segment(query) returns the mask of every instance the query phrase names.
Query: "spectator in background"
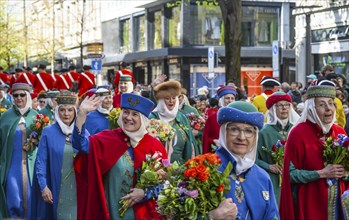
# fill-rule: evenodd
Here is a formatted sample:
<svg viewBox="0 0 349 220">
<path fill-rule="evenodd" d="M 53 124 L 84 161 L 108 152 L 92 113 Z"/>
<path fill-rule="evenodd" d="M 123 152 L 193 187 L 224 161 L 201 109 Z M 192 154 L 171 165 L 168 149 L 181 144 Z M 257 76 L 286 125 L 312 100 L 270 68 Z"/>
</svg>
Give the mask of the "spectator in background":
<svg viewBox="0 0 349 220">
<path fill-rule="evenodd" d="M 313 82 L 313 81 L 317 79 L 317 76 L 315 74 L 311 74 L 306 77 L 307 78 L 307 82 L 305 87 L 304 90 L 306 91 L 308 88 Z"/>
<path fill-rule="evenodd" d="M 280 87 L 280 90 L 285 93 L 288 93 L 290 89 L 290 85 L 286 82 L 283 82 Z"/>
<path fill-rule="evenodd" d="M 38 110 L 38 103 L 39 105 L 38 101 L 38 97 L 37 99 L 38 95 L 36 92 L 31 93 L 30 95 L 32 99 L 32 109 L 36 110 L 37 112 Z"/>
<path fill-rule="evenodd" d="M 8 109 L 12 107 L 12 103 L 6 98 L 6 94 L 5 91 L 6 87 L 5 86 L 1 86 L 3 85 L 7 85 L 5 84 L 3 84 L 0 86 L 0 107 Z"/>
<path fill-rule="evenodd" d="M 43 92 L 39 93 L 37 98 L 38 100 L 38 111 L 44 108 L 45 108 L 47 101 L 47 94 L 46 92 Z"/>
<path fill-rule="evenodd" d="M 349 87 L 347 83 L 345 75 L 341 74 L 337 74 L 336 80 L 337 82 L 338 87 L 340 87 L 342 89 L 344 97 L 344 101 L 345 99 L 347 102 L 349 95 Z"/>
<path fill-rule="evenodd" d="M 298 88 L 298 83 L 296 82 L 292 82 L 291 85 L 291 87 L 288 93 L 289 94 L 291 95 L 292 101 L 292 102 L 296 102 L 297 104 L 301 102 L 302 102 L 301 93 Z"/>
<path fill-rule="evenodd" d="M 304 103 L 302 102 L 297 105 L 297 109 L 296 112 L 301 116 L 304 109 Z"/>
<path fill-rule="evenodd" d="M 217 113 L 218 109 L 218 100 L 214 98 L 210 98 L 209 101 L 209 108 L 207 108 L 205 113 L 206 117 L 208 117 L 213 114 L 216 113 Z"/>
<path fill-rule="evenodd" d="M 348 119 L 349 113 L 348 115 L 349 111 L 348 103 L 343 103 L 343 107 L 346 118 L 346 121 L 345 130 L 348 136 L 349 134 L 349 120 L 348 122 L 349 118 Z"/>
<path fill-rule="evenodd" d="M 328 77 L 326 76 L 332 73 L 334 73 L 334 69 L 332 65 L 328 64 L 326 65 L 321 69 L 321 73 L 323 77 Z"/>
</svg>

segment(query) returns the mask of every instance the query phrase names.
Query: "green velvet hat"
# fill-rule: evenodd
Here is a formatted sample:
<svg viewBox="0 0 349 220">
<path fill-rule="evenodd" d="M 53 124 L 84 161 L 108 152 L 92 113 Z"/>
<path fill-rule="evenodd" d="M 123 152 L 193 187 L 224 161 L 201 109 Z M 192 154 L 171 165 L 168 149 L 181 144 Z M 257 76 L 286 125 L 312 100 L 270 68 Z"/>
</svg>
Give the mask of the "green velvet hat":
<svg viewBox="0 0 349 220">
<path fill-rule="evenodd" d="M 55 98 L 57 98 L 57 104 L 60 105 L 76 105 L 77 98 L 74 94 L 73 96 L 70 91 L 66 90 L 61 90 L 59 95 Z"/>
</svg>

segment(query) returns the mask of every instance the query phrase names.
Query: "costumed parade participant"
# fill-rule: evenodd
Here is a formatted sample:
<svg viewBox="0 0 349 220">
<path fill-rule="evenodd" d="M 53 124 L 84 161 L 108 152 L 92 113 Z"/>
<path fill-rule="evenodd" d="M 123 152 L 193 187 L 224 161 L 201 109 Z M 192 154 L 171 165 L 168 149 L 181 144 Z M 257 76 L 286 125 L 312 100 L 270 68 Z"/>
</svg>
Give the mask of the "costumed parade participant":
<svg viewBox="0 0 349 220">
<path fill-rule="evenodd" d="M 86 128 L 90 134 L 91 135 L 93 135 L 103 130 L 108 129 L 109 129 L 110 125 L 109 119 L 107 117 L 112 109 L 113 109 L 112 102 L 112 98 L 111 91 L 104 88 L 100 88 L 96 90 L 95 95 L 100 98 L 101 102 L 97 108 L 97 109 L 87 114 L 86 121 L 85 126 L 86 124 Z"/>
<path fill-rule="evenodd" d="M 264 114 L 266 113 L 267 109 L 266 105 L 266 101 L 271 94 L 273 94 L 273 91 L 275 86 L 279 86 L 281 85 L 279 81 L 272 77 L 269 77 L 265 76 L 265 78 L 264 76 L 260 82 L 261 87 L 262 85 L 262 94 L 258 95 L 257 96 L 253 98 L 252 104 L 258 109 L 258 111 Z"/>
<path fill-rule="evenodd" d="M 273 159 L 269 152 L 268 152 L 261 148 L 265 147 L 271 151 L 276 150 L 271 148 L 275 148 L 278 140 L 282 142 L 287 141 L 288 133 L 292 127 L 298 120 L 299 116 L 291 106 L 292 100 L 290 95 L 283 92 L 275 92 L 267 99 L 266 104 L 268 109 L 267 114 L 267 122 L 259 132 L 258 143 L 258 158 L 256 164 L 268 172 L 269 175 L 274 187 L 274 191 L 277 203 L 279 203 L 280 197 L 280 192 L 281 184 L 280 180 L 279 175 L 282 175 L 282 171 L 283 167 L 278 165 Z"/>
<path fill-rule="evenodd" d="M 1 183 L 0 198 L 0 219 L 9 218 L 18 219 L 16 218 L 25 219 L 30 215 L 30 205 L 31 187 L 34 165 L 37 149 L 30 149 L 27 140 L 31 132 L 30 127 L 37 112 L 31 109 L 32 104 L 29 92 L 32 88 L 27 84 L 17 83 L 12 86 L 14 105 L 1 116 L 0 121 L 0 179 Z"/>
<path fill-rule="evenodd" d="M 59 91 L 48 91 L 46 94 L 47 99 L 46 100 L 47 103 L 46 103 L 45 107 L 40 110 L 39 111 L 40 114 L 43 114 L 49 117 L 50 121 L 53 121 L 54 119 L 54 110 L 57 105 L 56 98 L 60 93 Z"/>
<path fill-rule="evenodd" d="M 267 220 L 279 218 L 278 210 L 273 190 L 273 186 L 268 174 L 261 168 L 255 164 L 257 153 L 258 132 L 263 126 L 264 117 L 252 104 L 241 101 L 237 101 L 221 108 L 218 112 L 218 122 L 221 126 L 219 140 L 222 146 L 215 152 L 221 159 L 222 165 L 219 169 L 222 173 L 230 161 L 233 165 L 233 169 L 229 177 L 231 187 L 229 193 L 224 195 L 227 199 L 222 202 L 219 207 L 209 213 L 211 219 L 256 219 Z M 229 216 L 223 213 L 230 209 Z M 231 208 L 224 207 L 224 205 L 229 205 Z"/>
<path fill-rule="evenodd" d="M 113 100 L 113 105 L 115 108 L 119 108 L 120 107 L 121 99 L 121 95 L 124 93 L 132 93 L 134 88 L 133 82 L 132 81 L 132 77 L 128 75 L 121 75 L 119 78 L 119 80 L 117 86 L 116 84 L 117 88 L 115 88 Z"/>
<path fill-rule="evenodd" d="M 149 135 L 146 128 L 149 122 L 148 117 L 154 105 L 151 101 L 141 96 L 133 94 L 123 94 L 121 97 L 121 112 L 118 121 L 120 128 L 112 130 L 105 130 L 90 137 L 85 129 L 86 114 L 97 109 L 100 103 L 100 98 L 94 95 L 85 99 L 80 106 L 76 121 L 76 125 L 73 132 L 73 147 L 81 151 L 77 156 L 74 163 L 77 186 L 78 220 L 94 219 L 162 219 L 156 210 L 155 201 L 151 197 L 151 191 L 142 189 L 134 188 L 137 180 L 136 170 L 142 167 L 142 163 L 146 160 L 146 155 L 152 155 L 159 151 L 162 155 L 162 158 L 167 158 L 166 152 L 160 141 Z M 129 200 L 126 206 L 127 210 L 124 214 L 123 218 L 120 217 L 118 211 L 121 207 L 119 201 L 122 200 Z"/>
<path fill-rule="evenodd" d="M 84 72 L 82 72 L 79 78 L 78 87 L 79 85 L 79 91 L 78 96 L 80 97 L 85 94 L 88 90 L 94 88 L 95 86 L 95 76 L 94 74 L 90 72 L 92 68 L 92 67 L 88 65 L 84 65 L 83 68 Z"/>
<path fill-rule="evenodd" d="M 152 112 L 149 117 L 150 119 L 154 118 L 165 122 L 171 125 L 175 129 L 176 133 L 175 137 L 170 142 L 169 146 L 166 146 L 168 155 L 171 161 L 172 162 L 176 161 L 182 163 L 186 161 L 199 154 L 200 152 L 197 146 L 195 138 L 188 120 L 178 109 L 179 105 L 178 97 L 180 93 L 181 86 L 179 82 L 174 80 L 172 80 L 165 82 L 161 83 L 154 88 L 154 95 L 157 101 L 157 106 Z"/>
<path fill-rule="evenodd" d="M 329 164 L 325 167 L 324 150 L 324 142 L 327 137 L 331 137 L 337 139 L 338 134 L 345 134 L 344 129 L 335 124 L 335 113 L 336 109 L 334 101 L 335 94 L 335 88 L 329 80 L 322 80 L 315 85 L 309 87 L 307 91 L 307 98 L 301 118 L 290 132 L 286 146 L 280 202 L 280 218 L 286 220 L 299 220 L 316 219 L 320 220 L 331 219 L 343 219 L 341 208 L 340 197 L 343 191 L 347 189 L 346 183 L 341 178 L 346 176 L 343 165 L 339 165 Z"/>
<path fill-rule="evenodd" d="M 39 94 L 40 92 L 44 91 L 46 92 L 53 89 L 55 81 L 54 76 L 46 72 L 46 66 L 41 64 L 40 66 L 39 64 L 38 71 L 39 73 L 35 75 L 36 77 L 36 79 L 34 83 L 34 91 Z"/>
<path fill-rule="evenodd" d="M 218 111 L 207 118 L 204 129 L 203 134 L 203 153 L 213 152 L 214 150 L 212 146 L 219 147 L 220 143 L 218 142 L 220 126 L 218 122 L 217 121 L 217 117 Z M 230 86 L 224 86 L 217 90 L 218 100 L 219 106 L 222 107 L 226 106 L 231 103 L 235 101 L 236 91 L 234 87 Z"/>
<path fill-rule="evenodd" d="M 77 219 L 76 189 L 76 183 L 73 165 L 74 155 L 77 155 L 77 150 L 74 150 L 71 143 L 71 136 L 74 126 L 74 121 L 77 111 L 76 106 L 77 97 L 73 95 L 68 91 L 62 90 L 57 97 L 57 105 L 55 108 L 55 123 L 44 128 L 39 142 L 37 156 L 35 164 L 32 198 L 32 204 L 31 219 L 35 220 L 42 219 L 42 220 L 49 219 Z"/>
</svg>

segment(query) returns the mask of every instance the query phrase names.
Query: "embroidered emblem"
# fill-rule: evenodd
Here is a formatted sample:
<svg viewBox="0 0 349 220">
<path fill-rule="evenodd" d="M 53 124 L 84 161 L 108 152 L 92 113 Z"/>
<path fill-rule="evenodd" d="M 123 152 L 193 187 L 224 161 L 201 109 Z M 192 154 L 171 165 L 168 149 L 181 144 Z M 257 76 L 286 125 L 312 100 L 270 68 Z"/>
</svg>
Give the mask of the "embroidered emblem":
<svg viewBox="0 0 349 220">
<path fill-rule="evenodd" d="M 269 191 L 262 191 L 262 193 L 264 200 L 268 201 L 269 199 Z"/>
<path fill-rule="evenodd" d="M 130 97 L 128 98 L 129 104 L 130 106 L 135 107 L 140 103 L 140 99 L 139 98 L 135 98 L 137 99 L 133 102 L 132 97 Z"/>
</svg>

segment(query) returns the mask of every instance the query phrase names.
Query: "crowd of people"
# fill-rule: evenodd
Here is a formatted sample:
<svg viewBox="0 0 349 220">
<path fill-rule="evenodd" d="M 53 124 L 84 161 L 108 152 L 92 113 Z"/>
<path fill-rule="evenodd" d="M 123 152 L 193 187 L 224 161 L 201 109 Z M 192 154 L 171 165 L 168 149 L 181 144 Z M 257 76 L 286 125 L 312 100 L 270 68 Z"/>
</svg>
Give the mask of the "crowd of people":
<svg viewBox="0 0 349 220">
<path fill-rule="evenodd" d="M 124 67 L 115 74 L 114 85 L 96 86 L 94 76 L 85 65 L 83 73 L 77 73 L 74 65 L 60 75 L 47 74 L 44 65 L 40 65 L 37 74 L 32 74 L 29 68 L 20 71 L 10 78 L 0 70 L 0 102 L 0 169 L 0 219 L 164 219 L 157 210 L 156 197 L 164 186 L 156 185 L 150 190 L 136 187 L 138 171 L 148 156 L 159 152 L 162 159 L 182 164 L 200 154 L 216 153 L 222 162 L 219 171 L 223 172 L 230 162 L 234 167 L 229 174 L 230 188 L 224 195 L 226 199 L 220 202 L 219 206 L 207 213 L 211 219 L 347 219 L 346 203 L 342 202 L 342 196 L 348 188 L 348 173 L 342 164 L 325 164 L 323 142 L 328 137 L 336 138 L 338 134 L 346 135 L 349 128 L 347 117 L 349 89 L 344 75 L 334 73 L 332 65 L 325 65 L 320 73 L 307 75 L 308 81 L 304 88 L 299 82 L 281 83 L 273 77 L 264 77 L 261 81 L 262 93 L 249 97 L 232 83 L 220 86 L 212 97 L 206 87 L 200 88 L 196 97 L 189 97 L 186 91 L 177 80 L 167 80 L 165 75 L 158 76 L 148 87 L 134 87 L 135 79 L 132 73 Z M 148 126 L 153 118 L 170 125 L 174 134 L 169 141 L 164 142 L 148 133 Z M 42 125 L 35 120 L 41 114 L 48 117 L 48 125 L 38 133 L 33 131 Z M 114 109 L 121 109 L 116 123 L 118 128 L 112 126 L 110 115 Z M 279 143 L 285 150 L 277 162 L 272 154 Z M 194 126 L 189 115 L 200 119 L 203 126 Z M 118 211 L 124 207 L 126 211 L 121 216 Z"/>
</svg>

